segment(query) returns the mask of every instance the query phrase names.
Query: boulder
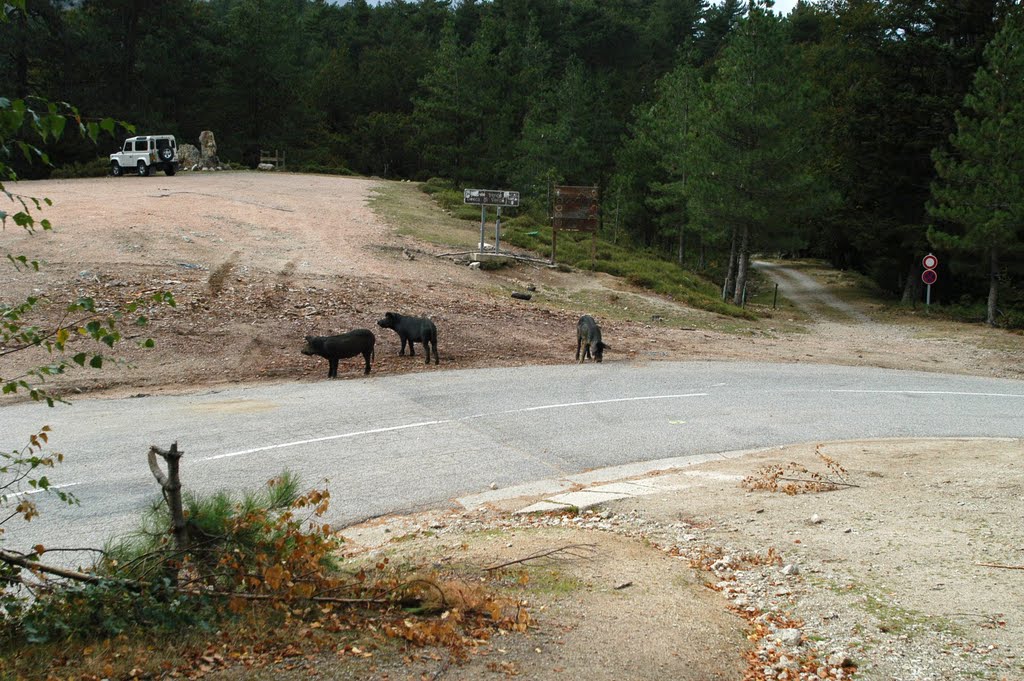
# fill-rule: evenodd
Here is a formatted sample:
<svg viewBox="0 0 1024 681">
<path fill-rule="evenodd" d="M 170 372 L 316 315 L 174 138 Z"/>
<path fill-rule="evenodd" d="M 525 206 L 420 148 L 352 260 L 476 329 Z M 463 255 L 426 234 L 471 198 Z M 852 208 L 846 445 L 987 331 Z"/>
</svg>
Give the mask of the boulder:
<svg viewBox="0 0 1024 681">
<path fill-rule="evenodd" d="M 217 155 L 217 148 L 213 131 L 205 130 L 200 133 L 199 139 L 201 147 L 201 158 L 200 163 L 203 168 L 219 168 L 220 164 Z"/>
<path fill-rule="evenodd" d="M 194 146 L 190 144 L 181 144 L 178 148 L 179 165 L 185 169 L 190 169 L 199 164 L 201 160 L 200 151 Z"/>
</svg>

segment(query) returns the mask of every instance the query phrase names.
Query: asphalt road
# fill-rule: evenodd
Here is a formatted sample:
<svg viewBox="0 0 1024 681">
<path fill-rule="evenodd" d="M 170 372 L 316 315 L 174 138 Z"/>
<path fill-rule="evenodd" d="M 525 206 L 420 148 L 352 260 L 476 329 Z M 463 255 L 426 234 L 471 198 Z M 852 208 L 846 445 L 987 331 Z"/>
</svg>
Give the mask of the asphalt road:
<svg viewBox="0 0 1024 681">
<path fill-rule="evenodd" d="M 176 441 L 184 452 L 181 478 L 187 491 L 250 490 L 286 469 L 295 472 L 309 488 L 327 482 L 333 496 L 328 521 L 337 526 L 384 514 L 453 504 L 454 498 L 482 491 L 492 484 L 508 487 L 614 465 L 821 440 L 896 437 L 1024 437 L 1024 381 L 805 364 L 607 362 L 592 364 L 467 371 L 439 371 L 316 382 L 253 386 L 175 396 L 155 396 L 112 400 L 82 399 L 50 409 L 32 403 L 0 407 L 5 443 L 24 441 L 44 423 L 52 426 L 51 446 L 67 457 L 49 478 L 79 498 L 80 506 L 66 509 L 44 495 L 35 496 L 44 514 L 27 527 L 19 521 L 7 522 L 6 548 L 101 546 L 105 537 L 134 528 L 140 511 L 160 498 L 145 458 L 151 444 L 165 448 Z"/>
</svg>

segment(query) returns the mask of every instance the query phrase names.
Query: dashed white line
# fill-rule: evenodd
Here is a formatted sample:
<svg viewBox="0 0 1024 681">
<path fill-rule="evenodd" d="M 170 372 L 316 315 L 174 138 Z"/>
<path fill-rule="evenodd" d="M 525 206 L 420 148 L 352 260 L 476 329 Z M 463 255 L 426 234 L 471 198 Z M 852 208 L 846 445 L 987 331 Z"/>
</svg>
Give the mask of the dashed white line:
<svg viewBox="0 0 1024 681">
<path fill-rule="evenodd" d="M 298 446 L 320 442 L 380 433 L 441 424 L 450 422 L 450 420 L 439 420 L 414 423 L 340 434 L 278 444 L 223 454 L 197 459 L 198 462 L 203 462 L 283 448 Z"/>
<path fill-rule="evenodd" d="M 479 414 L 451 419 L 428 421 L 339 434 L 271 445 L 206 457 L 195 461 L 204 462 L 321 442 L 431 426 L 483 418 L 555 409 L 625 402 L 674 399 L 708 396 L 706 393 L 679 394 L 617 398 L 545 405 L 515 409 L 498 412 Z"/>
<path fill-rule="evenodd" d="M 68 483 L 57 485 L 49 485 L 46 489 L 40 488 L 15 492 L 8 495 L 11 497 L 16 497 L 27 496 L 44 492 L 76 486 L 82 484 L 81 482 L 74 482 L 72 483 Z"/>
</svg>

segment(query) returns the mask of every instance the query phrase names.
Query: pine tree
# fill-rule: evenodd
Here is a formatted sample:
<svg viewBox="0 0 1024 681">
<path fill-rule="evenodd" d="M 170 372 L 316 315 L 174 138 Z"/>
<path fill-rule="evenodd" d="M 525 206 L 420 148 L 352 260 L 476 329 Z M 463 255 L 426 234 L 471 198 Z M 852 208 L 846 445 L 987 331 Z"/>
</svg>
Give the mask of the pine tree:
<svg viewBox="0 0 1024 681">
<path fill-rule="evenodd" d="M 756 5 L 729 40 L 716 66 L 718 72 L 704 90 L 703 109 L 697 117 L 701 124 L 693 142 L 695 172 L 687 183 L 686 193 L 694 216 L 703 223 L 716 226 L 723 236 L 730 235 L 735 246 L 735 280 L 731 269 L 726 275 L 726 294 L 733 288 L 733 303 L 741 304 L 750 255 L 754 248 L 791 249 L 807 217 L 817 212 L 830 196 L 820 188 L 815 138 L 810 127 L 813 118 L 809 85 L 795 65 L 781 19 Z"/>
<path fill-rule="evenodd" d="M 965 97 L 963 109 L 956 115 L 957 130 L 950 138 L 952 151 L 936 150 L 933 157 L 939 179 L 932 186 L 932 200 L 928 206 L 930 214 L 941 222 L 929 228 L 928 237 L 933 246 L 980 257 L 988 266 L 989 286 L 986 323 L 993 326 L 996 322 L 999 276 L 1003 258 L 1013 253 L 1024 252 L 1024 132 L 1024 11 L 1016 8 L 1007 15 L 1001 28 L 984 52 L 984 65 L 978 70 L 970 93 Z M 948 231 L 958 225 L 959 231 Z"/>
</svg>

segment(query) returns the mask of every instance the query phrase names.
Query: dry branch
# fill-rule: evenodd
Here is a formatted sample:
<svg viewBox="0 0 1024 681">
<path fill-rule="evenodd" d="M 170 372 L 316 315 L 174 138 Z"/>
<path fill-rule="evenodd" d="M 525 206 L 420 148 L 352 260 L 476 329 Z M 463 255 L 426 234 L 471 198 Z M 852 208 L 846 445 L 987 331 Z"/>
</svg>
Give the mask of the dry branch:
<svg viewBox="0 0 1024 681">
<path fill-rule="evenodd" d="M 97 583 L 105 580 L 98 576 L 36 562 L 26 557 L 6 551 L 0 549 L 0 561 L 35 572 L 39 572 L 77 581 L 91 583 Z"/>
<path fill-rule="evenodd" d="M 820 480 L 812 479 L 794 478 L 786 477 L 778 477 L 779 480 L 810 484 L 830 485 L 852 487 L 859 487 L 861 485 L 829 479 L 822 479 Z"/>
<path fill-rule="evenodd" d="M 578 558 L 589 557 L 583 553 L 573 553 L 585 549 L 590 553 L 597 549 L 597 544 L 572 544 L 557 548 L 541 551 L 522 558 L 513 560 L 497 565 L 485 568 L 488 572 L 504 568 L 512 565 L 521 564 L 529 561 L 564 553 Z"/>
<path fill-rule="evenodd" d="M 989 563 L 980 563 L 980 562 L 975 565 L 982 566 L 1003 569 L 1020 570 L 1024 570 L 1024 565 L 1009 565 Z"/>
</svg>

